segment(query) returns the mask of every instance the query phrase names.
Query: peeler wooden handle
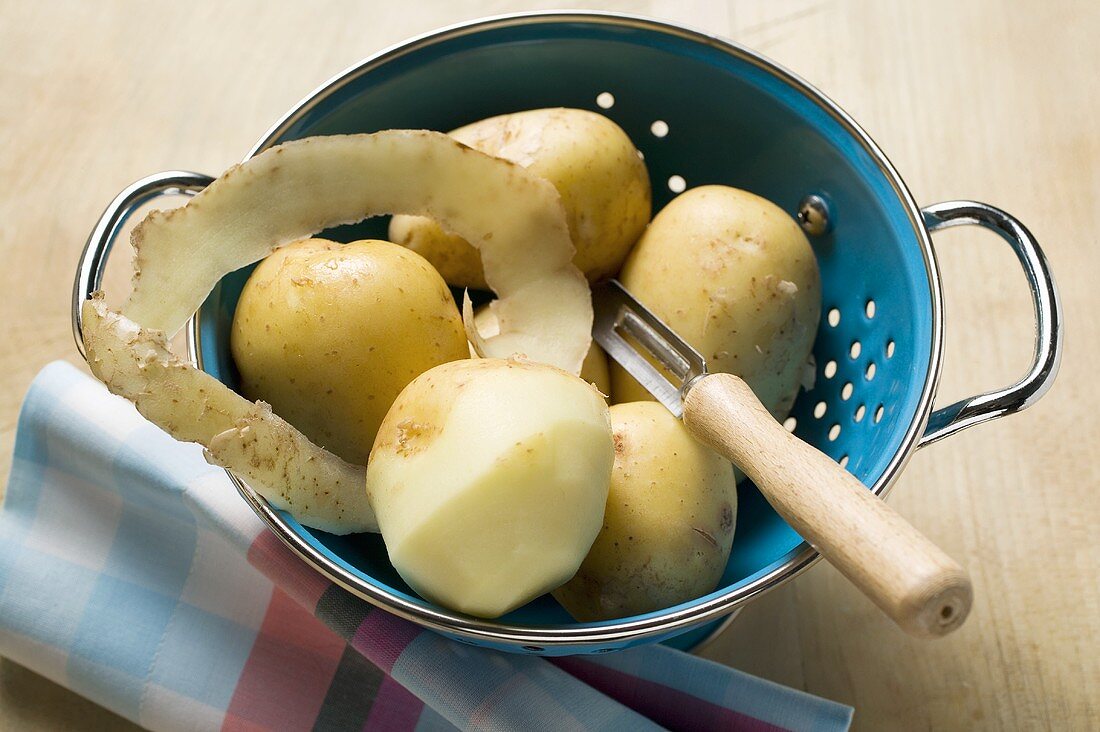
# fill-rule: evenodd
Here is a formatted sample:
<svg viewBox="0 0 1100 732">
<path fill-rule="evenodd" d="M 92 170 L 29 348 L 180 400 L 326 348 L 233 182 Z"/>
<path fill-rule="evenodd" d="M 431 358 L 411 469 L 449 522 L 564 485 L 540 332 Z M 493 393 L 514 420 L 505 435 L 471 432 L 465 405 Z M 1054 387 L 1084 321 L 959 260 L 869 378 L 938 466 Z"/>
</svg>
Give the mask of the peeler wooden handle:
<svg viewBox="0 0 1100 732">
<path fill-rule="evenodd" d="M 903 629 L 918 637 L 940 637 L 960 627 L 969 613 L 972 600 L 972 585 L 965 570 L 831 458 L 795 437 L 772 417 L 741 378 L 720 372 L 701 377 L 691 384 L 683 400 L 683 422 L 694 436 L 738 465 L 754 482 L 775 510 L 804 538 Z"/>
</svg>

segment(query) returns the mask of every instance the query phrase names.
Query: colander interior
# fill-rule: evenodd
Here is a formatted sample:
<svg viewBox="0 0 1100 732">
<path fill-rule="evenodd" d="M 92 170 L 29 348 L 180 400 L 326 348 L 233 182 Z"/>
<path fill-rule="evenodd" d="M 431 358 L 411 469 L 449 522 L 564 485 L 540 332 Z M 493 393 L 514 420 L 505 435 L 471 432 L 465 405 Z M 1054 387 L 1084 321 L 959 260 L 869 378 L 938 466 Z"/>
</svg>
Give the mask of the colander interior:
<svg viewBox="0 0 1100 732">
<path fill-rule="evenodd" d="M 823 320 L 815 342 L 816 384 L 800 395 L 787 425 L 800 436 L 842 463 L 868 486 L 880 479 L 914 421 L 927 380 L 932 348 L 932 302 L 927 267 L 913 220 L 876 160 L 838 118 L 748 57 L 737 57 L 722 47 L 651 28 L 546 20 L 524 25 L 505 25 L 439 38 L 392 57 L 332 90 L 271 140 L 271 144 L 309 135 L 367 132 L 390 128 L 450 129 L 487 116 L 537 107 L 566 106 L 597 110 L 618 122 L 644 154 L 653 184 L 655 210 L 667 203 L 683 187 L 720 183 L 744 188 L 771 199 L 793 215 L 802 196 L 816 192 L 828 198 L 834 214 L 832 232 L 813 241 L 823 277 Z M 741 483 L 734 549 L 719 588 L 708 599 L 741 587 L 792 560 L 802 548 L 802 539 L 779 518 L 748 481 Z M 323 555 L 369 584 L 425 606 L 392 569 L 379 536 L 336 537 L 300 526 L 286 515 L 287 524 Z M 231 386 L 238 384 L 227 346 L 232 313 L 249 269 L 227 276 L 201 309 L 199 342 L 206 370 Z M 550 598 L 542 598 L 503 619 L 511 623 L 538 626 L 573 622 Z M 378 219 L 326 233 L 339 240 L 386 236 L 386 220 Z"/>
</svg>

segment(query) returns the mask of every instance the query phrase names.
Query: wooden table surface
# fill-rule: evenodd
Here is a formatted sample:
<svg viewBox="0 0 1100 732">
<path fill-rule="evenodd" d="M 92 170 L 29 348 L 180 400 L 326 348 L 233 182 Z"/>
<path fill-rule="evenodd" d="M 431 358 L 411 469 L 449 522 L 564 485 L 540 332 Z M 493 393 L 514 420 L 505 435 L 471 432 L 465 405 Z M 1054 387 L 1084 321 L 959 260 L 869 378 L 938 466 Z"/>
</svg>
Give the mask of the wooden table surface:
<svg viewBox="0 0 1100 732">
<path fill-rule="evenodd" d="M 617 0 L 591 6 L 672 19 L 735 39 L 767 55 L 816 84 L 861 122 L 891 158 L 921 204 L 966 196 L 1000 205 L 1025 221 L 1046 248 L 1064 296 L 1066 350 L 1059 382 L 1034 409 L 972 430 L 917 453 L 890 498 L 893 506 L 973 571 L 976 593 L 974 612 L 963 630 L 938 642 L 919 642 L 900 633 L 825 563 L 751 605 L 705 655 L 747 671 L 855 706 L 858 729 L 1083 729 L 1100 727 L 1100 589 L 1097 554 L 1100 422 L 1091 359 L 1100 359 L 1100 306 L 1097 202 L 1100 197 L 1100 4 L 1091 1 L 886 3 L 741 0 Z M 216 173 L 239 159 L 277 117 L 328 76 L 388 44 L 441 25 L 496 13 L 561 5 L 503 0 L 413 2 L 386 8 L 368 2 L 236 3 L 42 2 L 0 2 L 0 201 L 0 472 L 7 474 L 20 400 L 36 371 L 54 358 L 79 363 L 69 328 L 69 289 L 76 259 L 94 219 L 117 191 L 139 176 L 176 167 Z M 946 290 L 947 338 L 941 402 L 1008 383 L 1023 372 L 1031 354 L 1032 316 L 1024 279 L 1007 247 L 993 236 L 969 229 L 935 236 Z M 125 729 L 129 724 L 6 660 L 0 674 L 0 729 Z"/>
</svg>

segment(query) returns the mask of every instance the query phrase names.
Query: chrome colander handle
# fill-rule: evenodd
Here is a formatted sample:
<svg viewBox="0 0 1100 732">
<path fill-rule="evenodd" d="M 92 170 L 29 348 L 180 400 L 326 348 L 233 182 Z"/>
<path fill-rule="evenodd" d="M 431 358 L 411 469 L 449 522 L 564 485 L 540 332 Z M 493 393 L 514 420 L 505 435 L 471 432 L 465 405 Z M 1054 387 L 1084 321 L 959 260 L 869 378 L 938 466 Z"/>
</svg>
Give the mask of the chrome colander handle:
<svg viewBox="0 0 1100 732">
<path fill-rule="evenodd" d="M 77 347 L 82 356 L 86 356 L 83 340 L 81 308 L 83 303 L 92 293 L 100 288 L 106 263 L 117 236 L 128 219 L 139 206 L 157 197 L 169 195 L 193 195 L 211 183 L 215 179 L 206 175 L 185 171 L 165 171 L 148 176 L 133 183 L 120 192 L 105 209 L 89 237 L 80 257 L 72 294 L 72 327 Z"/>
<path fill-rule="evenodd" d="M 1007 212 L 984 203 L 963 200 L 938 203 L 922 209 L 925 224 L 930 232 L 961 225 L 975 225 L 996 232 L 1012 247 L 1026 274 L 1032 294 L 1036 324 L 1035 349 L 1033 363 L 1025 376 L 1013 385 L 962 400 L 933 412 L 918 446 L 927 445 L 968 427 L 1020 411 L 1034 404 L 1049 390 L 1059 369 L 1063 335 L 1061 302 L 1051 270 L 1044 254 L 1033 236 L 1021 222 Z"/>
</svg>

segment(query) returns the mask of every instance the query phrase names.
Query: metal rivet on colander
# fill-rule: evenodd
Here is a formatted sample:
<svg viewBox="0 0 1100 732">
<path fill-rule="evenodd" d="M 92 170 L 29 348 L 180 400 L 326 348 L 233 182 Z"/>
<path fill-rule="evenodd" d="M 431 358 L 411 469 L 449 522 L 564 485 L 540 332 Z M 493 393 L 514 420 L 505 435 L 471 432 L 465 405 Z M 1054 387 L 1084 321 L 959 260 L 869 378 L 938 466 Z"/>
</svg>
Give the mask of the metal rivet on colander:
<svg viewBox="0 0 1100 732">
<path fill-rule="evenodd" d="M 828 232 L 831 228 L 831 217 L 828 205 L 824 198 L 816 194 L 811 194 L 804 197 L 798 205 L 797 218 L 802 229 L 811 236 L 819 236 Z"/>
</svg>

